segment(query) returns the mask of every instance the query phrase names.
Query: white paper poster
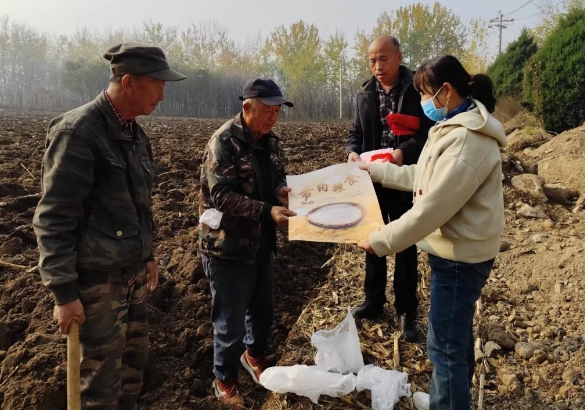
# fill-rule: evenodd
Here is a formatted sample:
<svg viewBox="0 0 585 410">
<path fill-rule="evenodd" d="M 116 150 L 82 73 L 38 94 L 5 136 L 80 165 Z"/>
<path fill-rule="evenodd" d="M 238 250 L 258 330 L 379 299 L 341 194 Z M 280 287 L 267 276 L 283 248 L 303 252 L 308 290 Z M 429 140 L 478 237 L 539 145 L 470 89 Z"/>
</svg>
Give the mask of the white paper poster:
<svg viewBox="0 0 585 410">
<path fill-rule="evenodd" d="M 367 171 L 359 169 L 363 162 L 333 165 L 316 171 L 300 175 L 287 175 L 287 186 L 293 190 L 289 194 L 289 209 L 297 213 L 296 217 L 289 218 L 289 240 L 297 240 L 338 243 L 357 243 L 365 238 L 384 224 L 372 181 Z"/>
</svg>

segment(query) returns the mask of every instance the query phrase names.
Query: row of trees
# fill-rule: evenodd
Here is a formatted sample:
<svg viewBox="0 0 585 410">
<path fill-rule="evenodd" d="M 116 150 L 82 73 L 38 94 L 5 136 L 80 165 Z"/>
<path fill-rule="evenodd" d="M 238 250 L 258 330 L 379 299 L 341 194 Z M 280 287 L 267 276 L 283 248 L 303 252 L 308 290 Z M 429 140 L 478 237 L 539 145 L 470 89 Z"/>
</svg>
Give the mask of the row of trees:
<svg viewBox="0 0 585 410">
<path fill-rule="evenodd" d="M 532 33 L 524 29 L 518 39 L 510 44 L 505 52 L 497 58 L 487 71 L 492 78 L 499 96 L 509 96 L 517 100 L 540 120 L 548 131 L 559 132 L 581 125 L 585 120 L 585 45 L 585 0 L 569 0 L 564 3 L 564 8 L 560 9 Z"/>
<path fill-rule="evenodd" d="M 413 69 L 426 60 L 439 54 L 450 53 L 459 57 L 472 72 L 484 71 L 489 58 L 486 21 L 480 19 L 464 24 L 458 15 L 437 2 L 433 5 L 416 4 L 381 14 L 371 31 L 361 30 L 356 33 L 353 49 L 349 49 L 346 34 L 339 31 L 325 38 L 316 26 L 300 21 L 288 27 L 282 26 L 276 28 L 264 38 L 257 36 L 242 44 L 236 44 L 225 27 L 215 22 L 195 24 L 183 31 L 154 22 L 145 22 L 141 29 L 107 29 L 103 31 L 80 28 L 71 36 L 49 36 L 21 22 L 11 21 L 8 16 L 0 17 L 0 105 L 29 109 L 53 109 L 64 110 L 89 101 L 103 89 L 108 80 L 109 69 L 102 55 L 107 46 L 124 41 L 139 41 L 158 45 L 166 52 L 171 64 L 189 77 L 184 82 L 167 85 L 167 99 L 157 111 L 162 114 L 207 117 L 229 117 L 239 110 L 238 96 L 246 80 L 253 76 L 269 76 L 276 79 L 296 107 L 285 114 L 291 118 L 314 119 L 329 119 L 339 117 L 340 88 L 344 118 L 353 114 L 355 93 L 370 74 L 367 59 L 367 45 L 377 35 L 388 33 L 399 38 L 406 65 Z"/>
</svg>

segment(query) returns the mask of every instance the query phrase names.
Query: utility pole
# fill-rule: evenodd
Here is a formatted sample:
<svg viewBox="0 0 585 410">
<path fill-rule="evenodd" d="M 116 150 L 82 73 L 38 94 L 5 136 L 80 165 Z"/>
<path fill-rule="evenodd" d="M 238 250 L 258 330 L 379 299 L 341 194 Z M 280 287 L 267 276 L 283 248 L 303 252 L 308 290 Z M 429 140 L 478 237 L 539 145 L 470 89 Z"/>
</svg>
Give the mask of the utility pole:
<svg viewBox="0 0 585 410">
<path fill-rule="evenodd" d="M 514 19 L 510 19 L 506 20 L 503 19 L 504 16 L 500 9 L 499 13 L 499 16 L 495 18 L 490 20 L 490 23 L 498 23 L 493 25 L 489 25 L 488 28 L 492 28 L 494 26 L 499 28 L 499 53 L 497 54 L 501 54 L 502 50 L 502 30 L 508 27 L 506 26 L 508 25 L 504 25 L 504 23 L 511 23 L 515 20 Z"/>
</svg>

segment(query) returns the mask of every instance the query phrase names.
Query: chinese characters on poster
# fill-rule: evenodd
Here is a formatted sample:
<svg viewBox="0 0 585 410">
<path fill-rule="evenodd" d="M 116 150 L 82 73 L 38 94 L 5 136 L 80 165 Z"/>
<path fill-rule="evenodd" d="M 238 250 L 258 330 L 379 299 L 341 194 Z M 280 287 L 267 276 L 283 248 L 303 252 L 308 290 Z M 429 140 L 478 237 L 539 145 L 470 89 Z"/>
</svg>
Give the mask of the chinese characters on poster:
<svg viewBox="0 0 585 410">
<path fill-rule="evenodd" d="M 293 190 L 289 195 L 289 208 L 298 215 L 289 219 L 289 240 L 297 240 L 338 243 L 356 243 L 364 239 L 371 233 L 383 225 L 383 220 L 373 185 L 368 172 L 359 169 L 360 162 L 335 165 L 305 174 L 287 176 L 287 185 Z"/>
</svg>

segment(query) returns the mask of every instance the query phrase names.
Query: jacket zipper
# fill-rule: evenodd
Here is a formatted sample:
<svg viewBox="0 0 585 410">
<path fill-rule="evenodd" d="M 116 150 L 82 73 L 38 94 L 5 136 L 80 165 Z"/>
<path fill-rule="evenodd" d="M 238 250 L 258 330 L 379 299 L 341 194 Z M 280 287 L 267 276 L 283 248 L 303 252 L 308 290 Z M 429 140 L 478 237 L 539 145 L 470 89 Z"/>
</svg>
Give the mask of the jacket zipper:
<svg viewBox="0 0 585 410">
<path fill-rule="evenodd" d="M 143 221 L 144 217 L 137 207 L 135 202 L 134 206 L 135 206 L 136 210 L 139 217 L 139 227 L 140 249 L 140 255 L 142 255 L 144 248 L 144 243 L 142 235 L 142 229 Z M 131 181 L 132 187 L 128 187 L 133 190 L 135 189 L 135 184 L 132 173 L 132 168 L 130 165 L 130 157 L 136 156 L 136 150 L 137 146 L 135 141 L 133 141 L 132 149 L 129 152 L 129 165 Z M 142 158 L 139 154 L 139 159 L 142 165 Z M 137 199 L 133 194 L 133 200 L 136 201 Z"/>
</svg>

